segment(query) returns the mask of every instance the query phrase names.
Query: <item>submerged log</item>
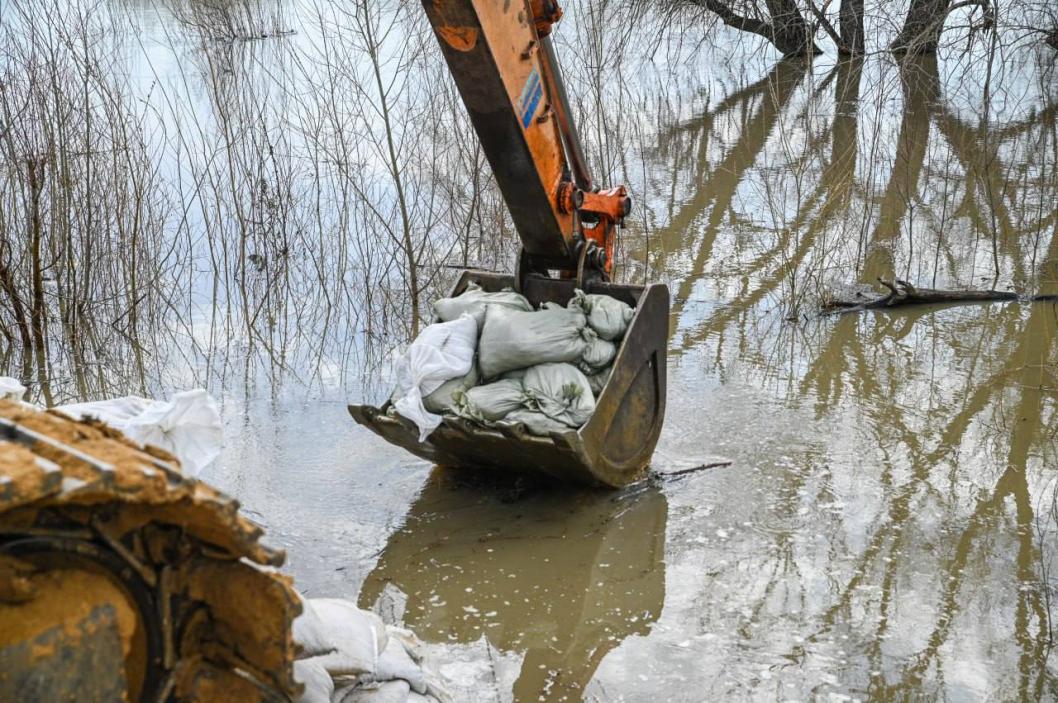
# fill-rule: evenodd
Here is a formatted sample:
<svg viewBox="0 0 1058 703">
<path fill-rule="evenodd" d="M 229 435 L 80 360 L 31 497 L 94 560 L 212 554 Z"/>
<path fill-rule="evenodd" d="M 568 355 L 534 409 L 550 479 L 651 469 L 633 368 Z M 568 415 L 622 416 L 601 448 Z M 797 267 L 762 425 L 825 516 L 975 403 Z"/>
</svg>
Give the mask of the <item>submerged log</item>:
<svg viewBox="0 0 1058 703">
<path fill-rule="evenodd" d="M 907 305 L 928 304 L 988 302 L 1023 300 L 1016 292 L 989 290 L 942 290 L 916 287 L 906 281 L 897 279 L 891 282 L 879 279 L 878 283 L 889 290 L 887 294 L 872 298 L 857 291 L 854 296 L 846 298 L 837 297 L 824 302 L 824 312 L 851 312 L 872 309 L 882 309 Z M 1028 301 L 1054 299 L 1056 296 L 1038 296 L 1023 299 Z"/>
</svg>

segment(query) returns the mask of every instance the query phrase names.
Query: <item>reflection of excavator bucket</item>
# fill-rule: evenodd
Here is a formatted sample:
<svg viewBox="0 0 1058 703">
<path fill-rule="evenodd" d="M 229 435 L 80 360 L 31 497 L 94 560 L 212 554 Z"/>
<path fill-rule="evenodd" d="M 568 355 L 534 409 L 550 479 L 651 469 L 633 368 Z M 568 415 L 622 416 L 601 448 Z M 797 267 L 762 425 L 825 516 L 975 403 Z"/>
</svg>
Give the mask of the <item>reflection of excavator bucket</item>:
<svg viewBox="0 0 1058 703">
<path fill-rule="evenodd" d="M 261 530 L 238 514 L 238 503 L 180 472 L 173 457 L 155 449 L 141 450 L 110 428 L 35 410 L 11 401 L 0 401 L 0 700 L 167 701 L 286 701 L 299 690 L 292 673 L 294 653 L 290 624 L 301 608 L 288 578 L 273 572 L 284 556 L 259 544 Z"/>
<path fill-rule="evenodd" d="M 448 416 L 423 444 L 418 441 L 418 430 L 411 422 L 382 408 L 354 404 L 349 409 L 355 419 L 387 440 L 437 464 L 452 466 L 467 465 L 502 471 L 539 472 L 566 480 L 619 487 L 638 477 L 648 463 L 659 436 L 665 411 L 668 293 L 664 284 L 641 287 L 600 282 L 587 286 L 587 293 L 602 293 L 632 304 L 637 309 L 613 365 L 611 376 L 596 400 L 596 409 L 591 419 L 581 428 L 545 437 L 531 435 L 519 426 L 490 428 Z M 522 293 L 535 305 L 549 301 L 563 304 L 573 297 L 574 280 L 553 279 L 534 274 L 522 280 Z M 451 293 L 457 296 L 471 280 L 487 291 L 496 291 L 515 282 L 511 276 L 466 270 Z"/>
<path fill-rule="evenodd" d="M 506 469 L 527 469 L 566 479 L 620 486 L 635 478 L 647 464 L 661 428 L 664 413 L 668 294 L 664 284 L 641 287 L 610 284 L 617 231 L 632 208 L 625 186 L 602 189 L 593 180 L 579 140 L 550 37 L 551 27 L 563 14 L 555 0 L 525 0 L 501 3 L 490 0 L 421 0 L 523 245 L 515 277 L 466 271 L 453 292 L 460 293 L 468 280 L 477 280 L 486 291 L 512 285 L 536 305 L 545 301 L 567 304 L 576 288 L 615 297 L 636 306 L 636 315 L 614 363 L 612 376 L 599 398 L 594 418 L 578 430 L 542 439 L 517 430 L 487 429 L 448 420 L 421 445 L 409 423 L 368 406 L 350 406 L 354 418 L 386 439 L 428 459 L 450 465 L 468 464 Z"/>
<path fill-rule="evenodd" d="M 646 634 L 661 615 L 665 590 L 665 540 L 668 504 L 663 491 L 645 482 L 619 492 L 533 489 L 512 497 L 508 482 L 492 482 L 456 471 L 436 469 L 411 508 L 403 526 L 393 534 L 361 590 L 359 606 L 370 607 L 392 586 L 405 595 L 404 624 L 429 643 L 472 645 L 484 635 L 491 646 L 523 659 L 514 689 L 514 700 L 582 700 L 585 688 L 605 656 L 629 637 Z"/>
</svg>

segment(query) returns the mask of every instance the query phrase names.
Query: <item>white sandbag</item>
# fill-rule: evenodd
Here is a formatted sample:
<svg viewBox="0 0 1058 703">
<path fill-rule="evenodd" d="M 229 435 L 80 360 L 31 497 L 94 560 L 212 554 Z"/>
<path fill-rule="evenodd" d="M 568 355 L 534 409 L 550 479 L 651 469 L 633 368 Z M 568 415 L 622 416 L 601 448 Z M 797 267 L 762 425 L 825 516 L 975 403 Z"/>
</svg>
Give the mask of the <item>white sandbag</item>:
<svg viewBox="0 0 1058 703">
<path fill-rule="evenodd" d="M 500 420 L 513 410 L 523 407 L 526 399 L 522 381 L 518 379 L 502 379 L 493 383 L 471 388 L 456 397 L 456 415 L 481 422 L 494 422 Z"/>
<path fill-rule="evenodd" d="M 582 333 L 586 326 L 586 316 L 578 310 L 561 308 L 529 312 L 517 311 L 490 305 L 486 310 L 485 322 L 479 343 L 479 367 L 484 379 L 492 379 L 507 371 L 552 362 L 576 362 L 583 354 L 587 341 Z"/>
<path fill-rule="evenodd" d="M 412 679 L 405 676 L 408 681 L 412 683 L 412 691 L 409 697 L 408 701 L 429 701 L 439 703 L 452 703 L 452 697 L 441 681 L 441 677 L 424 661 L 425 655 L 425 646 L 411 630 L 393 626 L 387 626 L 387 632 L 390 642 L 396 641 L 401 644 L 405 652 L 414 664 L 418 666 L 425 690 L 420 690 Z M 385 670 L 381 659 L 379 666 L 380 672 Z M 383 678 L 380 673 L 379 678 Z"/>
<path fill-rule="evenodd" d="M 26 387 L 13 377 L 0 376 L 0 399 L 11 400 L 22 400 Z"/>
<path fill-rule="evenodd" d="M 583 355 L 577 365 L 585 374 L 591 374 L 611 364 L 616 354 L 617 347 L 615 343 L 601 338 L 590 326 L 585 332 L 588 340 Z"/>
<path fill-rule="evenodd" d="M 558 422 L 574 428 L 579 428 L 590 418 L 595 408 L 595 400 L 588 380 L 582 372 L 572 364 L 543 364 L 529 368 L 523 381 L 529 409 L 538 411 Z"/>
<path fill-rule="evenodd" d="M 526 298 L 509 288 L 499 292 L 493 293 L 484 292 L 476 282 L 470 281 L 462 294 L 452 298 L 442 298 L 433 303 L 434 312 L 443 321 L 450 321 L 458 319 L 462 314 L 469 314 L 474 317 L 479 329 L 483 326 L 485 317 L 485 306 L 490 305 L 498 305 L 516 310 L 529 311 L 534 310 Z"/>
<path fill-rule="evenodd" d="M 424 441 L 441 422 L 441 416 L 430 412 L 423 406 L 423 398 L 438 389 L 445 381 L 463 376 L 468 373 L 472 365 L 477 341 L 477 324 L 472 316 L 467 315 L 453 321 L 433 324 L 426 327 L 407 349 L 397 362 L 395 369 L 396 385 L 393 406 L 397 413 L 411 420 L 419 429 L 419 442 Z"/>
<path fill-rule="evenodd" d="M 366 685 L 356 684 L 336 691 L 332 699 L 332 703 L 407 703 L 411 692 L 410 685 L 405 680 L 393 680 L 380 683 Z"/>
<path fill-rule="evenodd" d="M 609 366 L 595 373 L 587 375 L 588 380 L 594 396 L 598 399 L 602 391 L 612 372 L 612 366 Z"/>
<path fill-rule="evenodd" d="M 341 599 L 315 598 L 302 600 L 304 612 L 294 621 L 293 630 L 294 641 L 308 652 L 323 651 L 329 652 L 306 660 L 320 663 L 331 677 L 344 676 L 374 675 L 377 669 L 379 658 L 389 642 L 385 626 L 377 615 L 357 608 L 353 603 Z"/>
<path fill-rule="evenodd" d="M 401 679 L 408 683 L 412 691 L 422 694 L 427 692 L 426 678 L 421 668 L 412 658 L 398 639 L 390 637 L 386 648 L 380 656 L 374 677 L 378 681 L 385 681 Z"/>
<path fill-rule="evenodd" d="M 77 419 L 96 418 L 123 432 L 128 438 L 140 444 L 156 446 L 173 454 L 179 459 L 184 473 L 194 476 L 211 463 L 219 454 L 223 445 L 223 427 L 216 401 L 202 388 L 174 394 L 168 402 L 133 396 L 60 406 L 55 409 Z"/>
<path fill-rule="evenodd" d="M 329 628 L 321 619 L 314 605 L 299 594 L 302 605 L 302 613 L 292 622 L 292 639 L 300 649 L 299 659 L 307 659 L 333 653 L 337 647 L 329 638 Z"/>
<path fill-rule="evenodd" d="M 548 437 L 552 432 L 568 432 L 573 431 L 570 427 L 547 416 L 540 412 L 523 408 L 510 413 L 498 424 L 505 425 L 523 425 L 531 434 Z"/>
<path fill-rule="evenodd" d="M 574 298 L 570 301 L 569 306 L 587 313 L 589 326 L 598 333 L 602 339 L 611 341 L 618 339 L 624 335 L 634 315 L 634 309 L 626 303 L 606 295 L 594 294 L 586 294 L 579 289 L 574 292 Z"/>
<path fill-rule="evenodd" d="M 294 678 L 305 686 L 303 692 L 295 699 L 297 703 L 330 703 L 334 692 L 334 682 L 320 661 L 313 659 L 295 661 L 293 665 Z"/>
<path fill-rule="evenodd" d="M 479 376 L 476 364 L 472 362 L 470 371 L 462 377 L 454 378 L 445 382 L 436 390 L 423 398 L 423 404 L 427 411 L 436 414 L 442 414 L 446 412 L 455 412 L 457 395 L 477 385 Z"/>
</svg>

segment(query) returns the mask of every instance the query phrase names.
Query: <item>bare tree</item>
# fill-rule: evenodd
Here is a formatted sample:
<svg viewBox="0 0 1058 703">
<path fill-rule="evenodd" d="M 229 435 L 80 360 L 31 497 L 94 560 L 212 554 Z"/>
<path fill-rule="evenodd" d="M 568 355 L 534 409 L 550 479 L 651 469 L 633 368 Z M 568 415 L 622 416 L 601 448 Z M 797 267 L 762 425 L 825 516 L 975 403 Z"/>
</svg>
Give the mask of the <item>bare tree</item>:
<svg viewBox="0 0 1058 703">
<path fill-rule="evenodd" d="M 860 56 L 866 52 L 864 26 L 864 0 L 841 0 L 839 12 L 839 30 L 835 28 L 826 15 L 825 10 L 830 4 L 829 0 L 825 2 L 822 9 L 815 4 L 814 0 L 808 0 L 808 6 L 819 24 L 833 40 L 840 54 L 848 56 Z"/>
<path fill-rule="evenodd" d="M 865 53 L 865 36 L 863 24 L 864 16 L 864 0 L 842 0 L 840 9 L 839 20 L 841 42 L 838 47 L 840 52 L 852 55 L 861 55 Z"/>
<path fill-rule="evenodd" d="M 796 0 L 763 0 L 764 8 L 760 7 L 755 1 L 743 2 L 741 7 L 737 7 L 727 0 L 687 0 L 692 4 L 703 8 L 717 15 L 726 25 L 764 37 L 786 56 L 800 56 L 821 53 L 813 40 L 814 28 L 809 25 L 797 4 Z"/>
<path fill-rule="evenodd" d="M 934 53 L 937 49 L 946 19 L 954 11 L 965 7 L 982 8 L 984 15 L 982 27 L 990 27 L 994 21 L 994 8 L 991 0 L 960 0 L 956 2 L 952 0 L 912 0 L 901 31 L 890 47 L 895 53 L 924 54 Z"/>
</svg>

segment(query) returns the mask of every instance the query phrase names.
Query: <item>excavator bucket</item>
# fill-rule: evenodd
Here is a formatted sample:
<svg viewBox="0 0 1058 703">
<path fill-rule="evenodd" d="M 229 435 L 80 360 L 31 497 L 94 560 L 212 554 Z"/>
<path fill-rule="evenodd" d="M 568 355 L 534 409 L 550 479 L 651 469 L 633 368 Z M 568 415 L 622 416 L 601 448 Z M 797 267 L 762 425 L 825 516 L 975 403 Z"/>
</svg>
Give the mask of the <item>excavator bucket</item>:
<svg viewBox="0 0 1058 703">
<path fill-rule="evenodd" d="M 596 409 L 590 420 L 578 430 L 555 432 L 546 437 L 531 434 L 520 425 L 488 427 L 448 415 L 425 442 L 419 442 L 417 428 L 405 418 L 387 412 L 388 402 L 381 407 L 350 405 L 349 410 L 356 421 L 388 441 L 442 466 L 466 466 L 508 473 L 536 473 L 571 482 L 620 487 L 640 477 L 647 466 L 663 425 L 666 397 L 666 363 L 669 299 L 665 284 L 637 286 L 598 282 L 585 284 L 585 292 L 608 295 L 632 305 L 636 311 L 615 358 L 610 377 L 596 400 Z M 573 296 L 576 284 L 573 279 L 554 279 L 535 274 L 525 277 L 520 292 L 536 306 L 548 301 L 565 305 Z M 488 291 L 497 291 L 515 284 L 514 276 L 469 270 L 463 272 L 450 295 L 459 295 L 472 280 Z"/>
</svg>

